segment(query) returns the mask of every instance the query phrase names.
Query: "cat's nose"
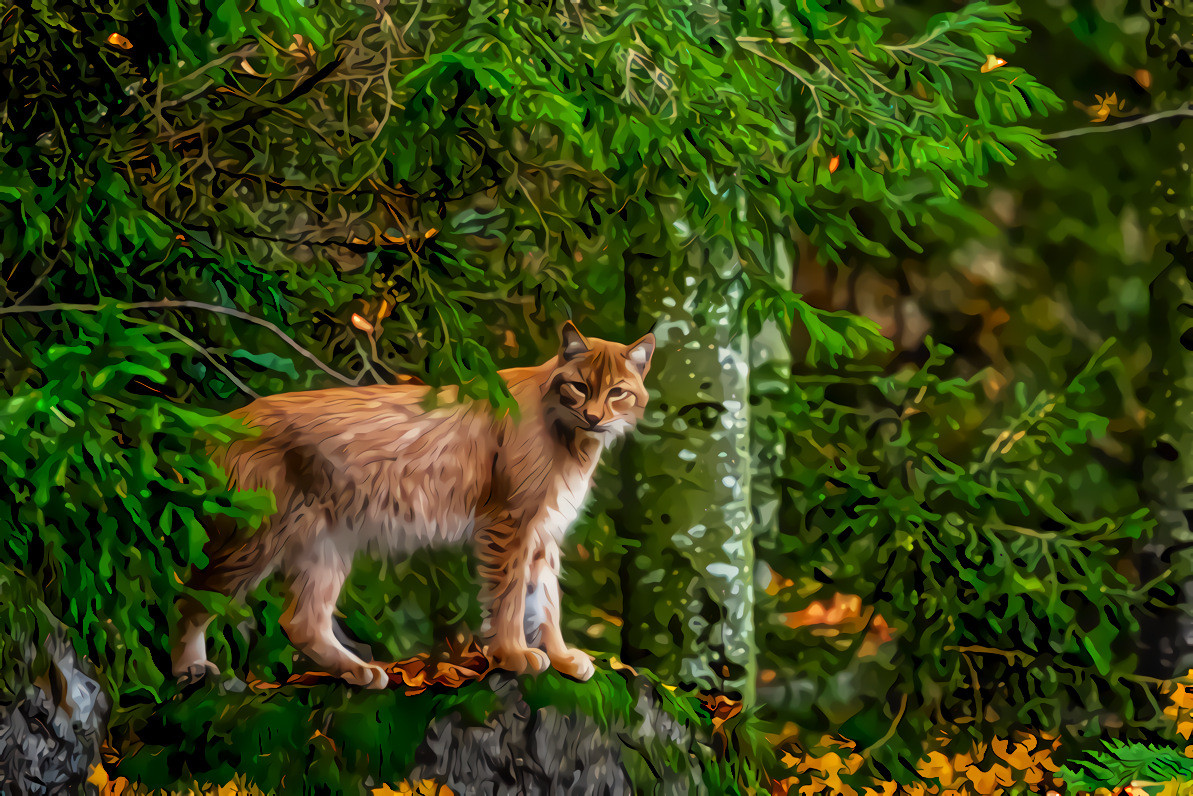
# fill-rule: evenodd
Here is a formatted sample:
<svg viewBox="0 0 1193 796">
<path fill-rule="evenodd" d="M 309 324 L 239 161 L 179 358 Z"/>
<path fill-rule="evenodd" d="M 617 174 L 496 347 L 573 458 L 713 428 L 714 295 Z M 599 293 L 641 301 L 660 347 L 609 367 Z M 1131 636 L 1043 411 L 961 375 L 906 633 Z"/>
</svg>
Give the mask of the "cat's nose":
<svg viewBox="0 0 1193 796">
<path fill-rule="evenodd" d="M 599 416 L 588 412 L 584 412 L 583 415 L 584 419 L 587 421 L 590 427 L 595 427 L 598 423 L 600 419 Z"/>
</svg>

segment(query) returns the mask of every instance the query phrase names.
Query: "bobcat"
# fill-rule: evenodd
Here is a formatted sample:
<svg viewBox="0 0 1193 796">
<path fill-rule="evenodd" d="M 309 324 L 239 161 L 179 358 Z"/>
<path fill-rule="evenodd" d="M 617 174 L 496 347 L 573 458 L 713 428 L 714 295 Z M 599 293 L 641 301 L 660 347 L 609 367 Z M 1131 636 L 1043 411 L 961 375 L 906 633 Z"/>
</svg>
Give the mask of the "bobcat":
<svg viewBox="0 0 1193 796">
<path fill-rule="evenodd" d="M 289 594 L 281 622 L 292 643 L 319 666 L 354 685 L 381 689 L 390 682 L 382 666 L 362 660 L 342 645 L 333 632 L 333 610 L 357 552 L 404 554 L 421 547 L 472 540 L 478 556 L 490 659 L 495 666 L 516 672 L 542 672 L 549 665 L 580 681 L 593 676 L 591 657 L 565 644 L 560 628 L 559 588 L 560 542 L 586 498 L 598 458 L 609 440 L 630 430 L 641 417 L 648 398 L 644 383 L 656 342 L 650 333 L 629 346 L 585 337 L 569 322 L 562 327 L 559 354 L 540 366 L 508 369 L 500 373 L 521 410 L 517 417 L 495 415 L 487 403 L 458 401 L 455 388 L 439 389 L 435 408 L 426 407 L 432 388 L 422 385 L 379 386 L 320 390 L 263 397 L 232 414 L 261 433 L 233 443 L 215 455 L 235 489 L 269 488 L 276 498 L 277 512 L 257 534 L 214 534 L 207 567 L 192 576 L 190 587 L 229 595 L 242 594 L 276 570 L 284 575 Z M 205 631 L 212 617 L 194 596 L 182 596 L 172 640 L 172 673 L 186 682 L 218 670 L 206 658 Z"/>
</svg>

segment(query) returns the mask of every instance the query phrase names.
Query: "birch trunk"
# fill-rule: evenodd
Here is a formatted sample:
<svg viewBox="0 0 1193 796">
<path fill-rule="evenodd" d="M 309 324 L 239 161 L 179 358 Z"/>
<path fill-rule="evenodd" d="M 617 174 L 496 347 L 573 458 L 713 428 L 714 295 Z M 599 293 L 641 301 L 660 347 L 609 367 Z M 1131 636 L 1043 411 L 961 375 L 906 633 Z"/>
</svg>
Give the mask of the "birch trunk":
<svg viewBox="0 0 1193 796">
<path fill-rule="evenodd" d="M 664 678 L 753 696 L 755 665 L 753 573 L 754 569 L 748 339 L 739 331 L 740 295 L 737 287 L 700 299 L 698 285 L 739 267 L 731 252 L 704 251 L 688 256 L 676 270 L 630 263 L 633 288 L 627 290 L 627 318 L 654 317 L 658 346 L 648 381 L 653 391 L 649 411 L 623 452 L 623 510 L 619 529 L 626 547 L 620 571 L 624 597 L 622 655 L 627 662 L 644 662 Z"/>
</svg>

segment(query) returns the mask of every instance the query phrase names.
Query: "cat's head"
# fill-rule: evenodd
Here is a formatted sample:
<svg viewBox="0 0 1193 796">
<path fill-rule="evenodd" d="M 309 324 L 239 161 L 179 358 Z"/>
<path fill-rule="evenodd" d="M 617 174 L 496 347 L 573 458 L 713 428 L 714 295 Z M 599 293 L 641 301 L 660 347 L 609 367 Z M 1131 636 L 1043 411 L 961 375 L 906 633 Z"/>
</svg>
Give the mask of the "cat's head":
<svg viewBox="0 0 1193 796">
<path fill-rule="evenodd" d="M 619 436 L 632 428 L 643 415 L 648 396 L 644 383 L 655 347 L 655 339 L 652 333 L 629 345 L 592 338 L 585 338 L 569 320 L 562 328 L 560 348 L 545 386 L 544 407 L 549 420 L 564 430 L 597 435 Z"/>
</svg>

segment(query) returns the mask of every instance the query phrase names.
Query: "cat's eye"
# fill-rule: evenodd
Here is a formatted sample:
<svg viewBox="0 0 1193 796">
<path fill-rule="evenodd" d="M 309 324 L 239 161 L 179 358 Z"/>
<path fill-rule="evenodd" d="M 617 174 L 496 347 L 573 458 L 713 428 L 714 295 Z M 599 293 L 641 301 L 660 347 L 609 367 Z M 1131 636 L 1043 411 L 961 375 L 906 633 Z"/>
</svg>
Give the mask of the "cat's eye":
<svg viewBox="0 0 1193 796">
<path fill-rule="evenodd" d="M 588 391 L 587 385 L 581 382 L 564 382 L 561 386 L 561 394 L 564 398 L 577 403 L 581 402 L 587 397 Z"/>
</svg>

